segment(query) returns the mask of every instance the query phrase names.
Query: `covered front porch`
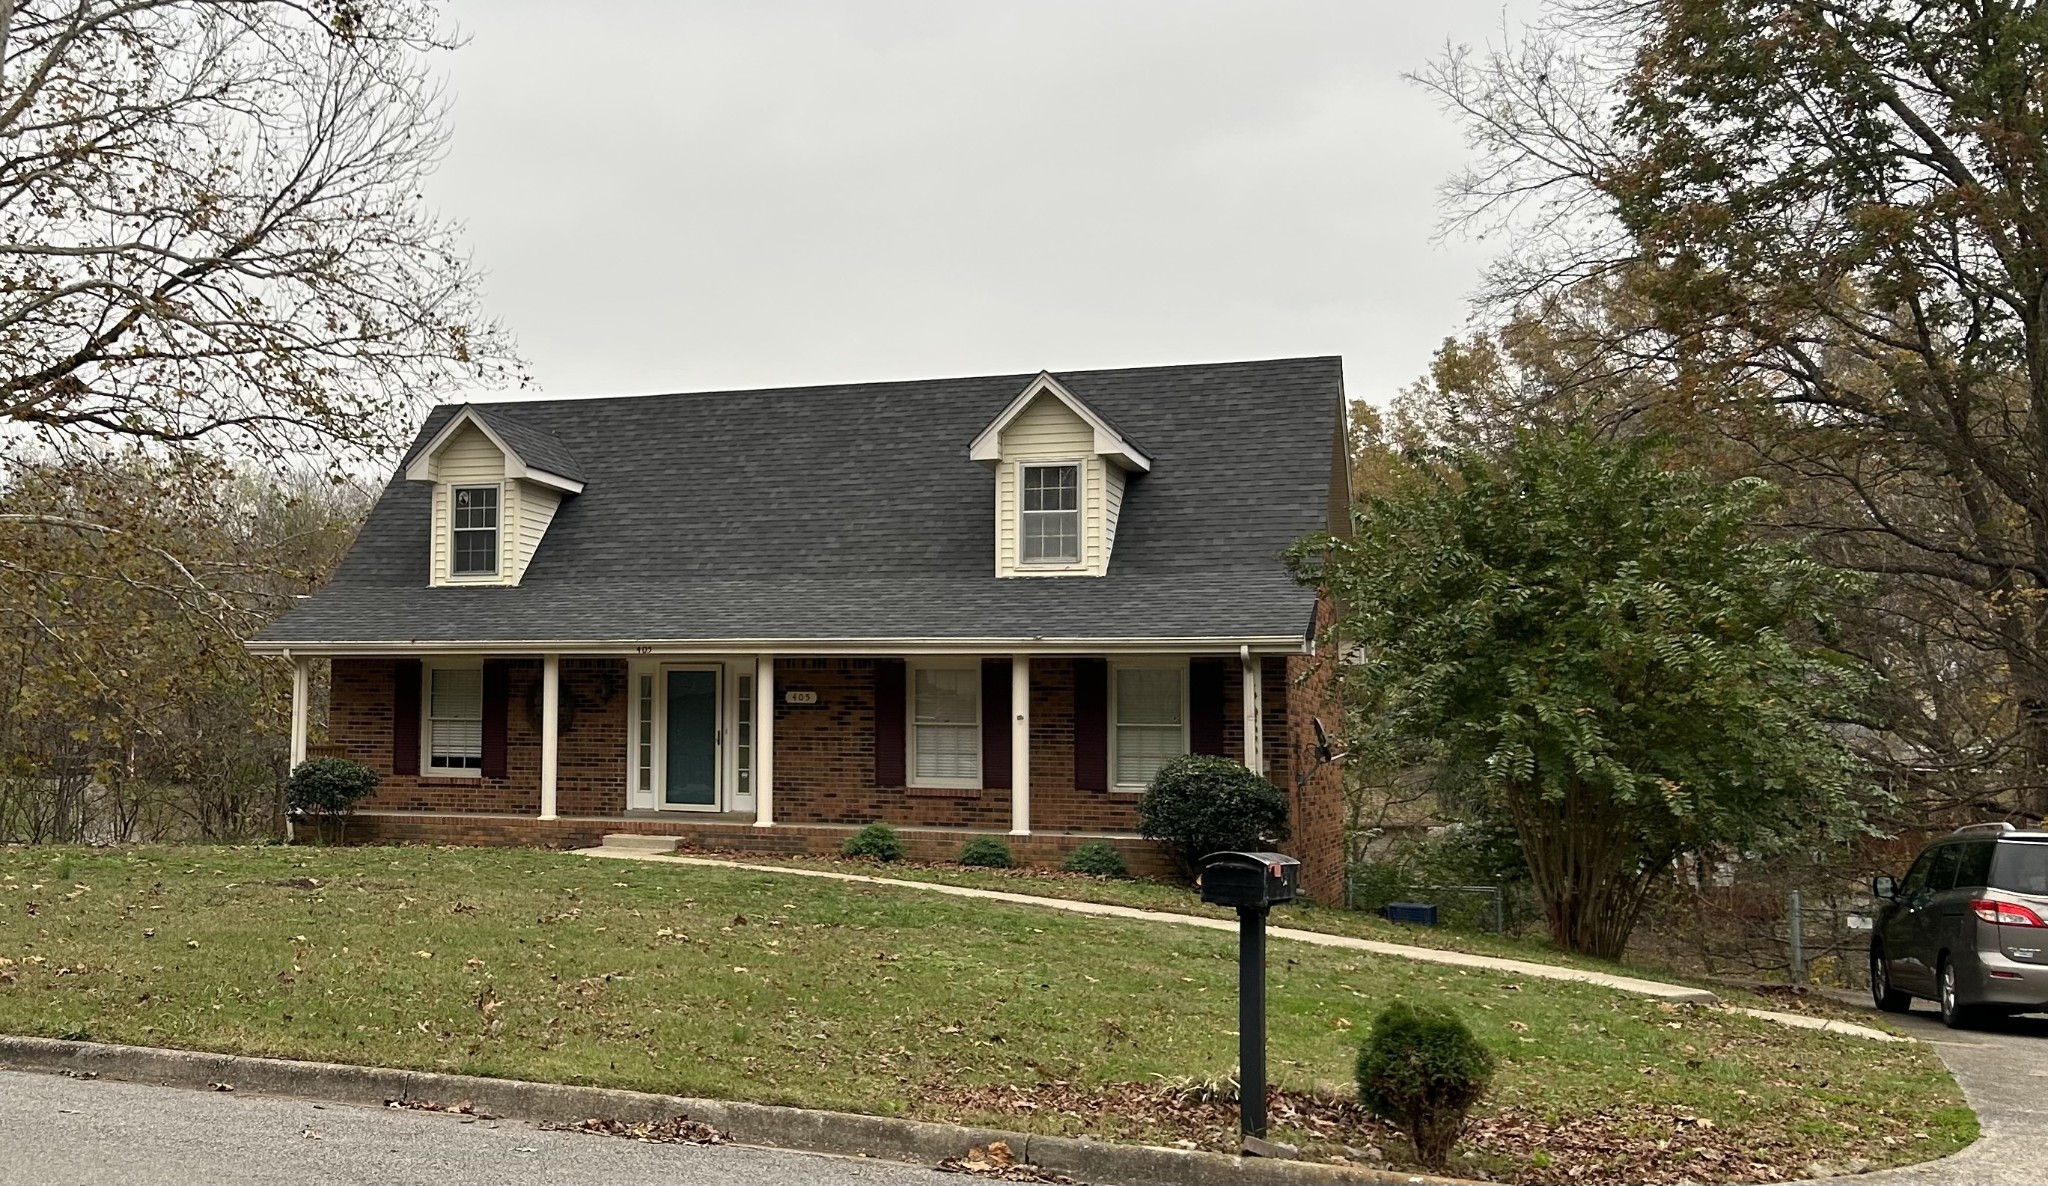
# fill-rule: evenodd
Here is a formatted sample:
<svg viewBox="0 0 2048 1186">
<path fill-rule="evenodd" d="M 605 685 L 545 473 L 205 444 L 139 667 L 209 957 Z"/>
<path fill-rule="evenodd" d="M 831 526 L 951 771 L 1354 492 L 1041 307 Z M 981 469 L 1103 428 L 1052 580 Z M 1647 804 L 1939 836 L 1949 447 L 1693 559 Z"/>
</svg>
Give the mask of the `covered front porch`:
<svg viewBox="0 0 2048 1186">
<path fill-rule="evenodd" d="M 607 832 L 647 832 L 726 851 L 835 850 L 846 829 L 881 819 L 934 848 L 972 834 L 1049 837 L 1051 853 L 1071 839 L 1135 839 L 1137 795 L 1158 765 L 1183 752 L 1235 757 L 1287 786 L 1288 658 L 1243 646 L 1142 653 L 929 650 L 895 654 L 698 652 L 293 655 L 292 761 L 314 754 L 314 662 L 331 663 L 328 720 L 318 752 L 362 760 L 385 777 L 360 814 L 366 836 L 451 842 L 592 843 Z"/>
</svg>

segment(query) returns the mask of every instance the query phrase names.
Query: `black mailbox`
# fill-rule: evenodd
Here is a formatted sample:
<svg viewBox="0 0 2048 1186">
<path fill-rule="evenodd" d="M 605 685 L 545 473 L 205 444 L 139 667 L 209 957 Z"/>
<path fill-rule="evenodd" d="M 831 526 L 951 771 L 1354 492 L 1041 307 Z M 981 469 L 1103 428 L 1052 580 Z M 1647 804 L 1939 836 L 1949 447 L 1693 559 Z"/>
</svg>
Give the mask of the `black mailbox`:
<svg viewBox="0 0 2048 1186">
<path fill-rule="evenodd" d="M 1201 884 L 1203 902 L 1233 907 L 1258 909 L 1291 902 L 1298 897 L 1300 861 L 1284 854 L 1268 852 L 1219 852 L 1204 857 Z"/>
</svg>

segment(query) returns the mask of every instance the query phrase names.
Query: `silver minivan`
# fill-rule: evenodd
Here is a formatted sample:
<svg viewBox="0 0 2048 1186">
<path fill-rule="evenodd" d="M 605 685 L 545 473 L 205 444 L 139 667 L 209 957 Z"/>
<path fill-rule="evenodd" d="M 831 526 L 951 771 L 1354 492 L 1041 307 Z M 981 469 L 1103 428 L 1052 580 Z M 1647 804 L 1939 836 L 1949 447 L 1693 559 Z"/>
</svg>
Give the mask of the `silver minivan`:
<svg viewBox="0 0 2048 1186">
<path fill-rule="evenodd" d="M 1870 948 L 1870 983 L 1877 1008 L 1902 1013 L 1916 996 L 1936 1001 L 1945 1024 L 1960 1028 L 2006 1014 L 2048 1011 L 2048 831 L 2022 831 L 2007 822 L 1967 826 L 1925 848 L 1903 879 L 1878 876 L 1871 887 L 1880 901 Z"/>
</svg>

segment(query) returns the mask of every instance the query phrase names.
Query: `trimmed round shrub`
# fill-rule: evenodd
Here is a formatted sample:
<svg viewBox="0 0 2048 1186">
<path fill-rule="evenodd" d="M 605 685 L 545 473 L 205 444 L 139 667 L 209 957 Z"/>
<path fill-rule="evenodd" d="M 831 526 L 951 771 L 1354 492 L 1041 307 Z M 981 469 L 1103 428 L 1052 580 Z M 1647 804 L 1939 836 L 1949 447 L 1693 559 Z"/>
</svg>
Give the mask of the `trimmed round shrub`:
<svg viewBox="0 0 2048 1186">
<path fill-rule="evenodd" d="M 347 758 L 325 757 L 304 761 L 290 775 L 286 788 L 287 804 L 292 811 L 301 813 L 343 815 L 352 811 L 356 804 L 375 790 L 380 780 L 378 773 L 367 765 Z"/>
<path fill-rule="evenodd" d="M 905 848 L 896 830 L 885 823 L 875 822 L 864 827 L 841 845 L 842 854 L 852 857 L 864 857 L 886 862 L 902 859 L 905 855 Z"/>
<path fill-rule="evenodd" d="M 969 841 L 963 848 L 958 859 L 959 863 L 966 866 L 1008 868 L 1014 864 L 1011 851 L 1005 842 L 993 837 L 982 837 Z"/>
<path fill-rule="evenodd" d="M 1257 851 L 1289 838 L 1287 797 L 1278 787 L 1234 760 L 1214 756 L 1188 755 L 1169 762 L 1156 775 L 1139 802 L 1140 833 L 1171 848 L 1189 873 L 1197 871 L 1201 856 L 1218 851 Z"/>
<path fill-rule="evenodd" d="M 1418 1161 L 1431 1168 L 1444 1168 L 1470 1111 L 1487 1089 L 1496 1063 L 1493 1053 L 1477 1039 L 1461 1019 L 1440 1010 L 1397 1001 L 1378 1014 L 1357 1059 L 1358 1098 L 1373 1115 L 1408 1132 Z"/>
<path fill-rule="evenodd" d="M 1068 856 L 1062 866 L 1066 871 L 1108 878 L 1124 879 L 1130 876 L 1128 865 L 1120 852 L 1110 843 L 1099 841 L 1092 841 L 1079 846 Z"/>
</svg>

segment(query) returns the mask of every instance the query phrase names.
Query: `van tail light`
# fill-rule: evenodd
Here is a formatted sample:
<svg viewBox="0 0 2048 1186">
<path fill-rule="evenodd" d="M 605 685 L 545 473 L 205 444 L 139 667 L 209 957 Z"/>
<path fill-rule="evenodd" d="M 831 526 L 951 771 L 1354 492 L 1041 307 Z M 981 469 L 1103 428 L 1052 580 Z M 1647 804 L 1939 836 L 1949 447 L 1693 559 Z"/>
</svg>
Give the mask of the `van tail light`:
<svg viewBox="0 0 2048 1186">
<path fill-rule="evenodd" d="M 2037 913 L 2025 906 L 2012 903 L 1985 899 L 1973 899 L 1970 903 L 1971 909 L 1980 920 L 1997 925 L 2035 928 L 2048 927 Z"/>
</svg>

